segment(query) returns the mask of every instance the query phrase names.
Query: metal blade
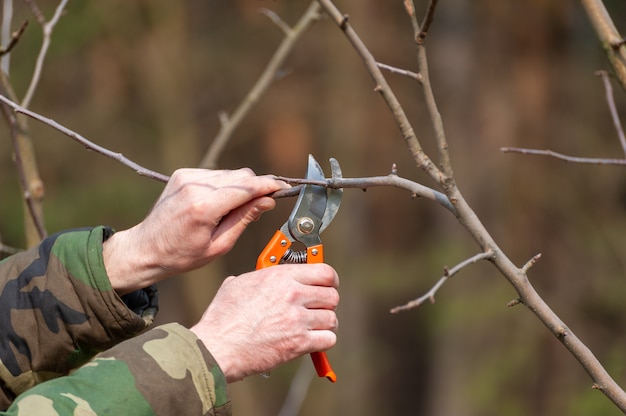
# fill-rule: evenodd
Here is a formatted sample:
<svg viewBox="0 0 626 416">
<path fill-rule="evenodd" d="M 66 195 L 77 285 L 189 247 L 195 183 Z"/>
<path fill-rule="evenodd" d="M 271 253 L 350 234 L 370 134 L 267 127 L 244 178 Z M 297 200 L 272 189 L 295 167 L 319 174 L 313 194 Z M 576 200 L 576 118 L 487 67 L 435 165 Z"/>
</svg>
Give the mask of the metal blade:
<svg viewBox="0 0 626 416">
<path fill-rule="evenodd" d="M 324 186 L 306 184 L 301 190 L 297 201 L 288 221 L 288 228 L 290 233 L 295 239 L 304 243 L 307 247 L 320 243 L 319 235 L 323 217 L 326 210 L 327 197 L 326 190 Z M 319 180 L 325 180 L 323 171 L 318 162 L 314 159 L 312 155 L 309 155 L 306 179 Z M 304 224 L 302 221 L 306 222 L 306 227 L 301 226 Z"/>
<path fill-rule="evenodd" d="M 327 188 L 327 200 L 326 207 L 322 221 L 322 224 L 319 232 L 322 233 L 334 218 L 340 206 L 344 189 L 333 189 Z M 342 172 L 339 164 L 337 160 L 333 158 L 330 158 L 331 172 L 332 178 L 342 178 Z"/>
</svg>

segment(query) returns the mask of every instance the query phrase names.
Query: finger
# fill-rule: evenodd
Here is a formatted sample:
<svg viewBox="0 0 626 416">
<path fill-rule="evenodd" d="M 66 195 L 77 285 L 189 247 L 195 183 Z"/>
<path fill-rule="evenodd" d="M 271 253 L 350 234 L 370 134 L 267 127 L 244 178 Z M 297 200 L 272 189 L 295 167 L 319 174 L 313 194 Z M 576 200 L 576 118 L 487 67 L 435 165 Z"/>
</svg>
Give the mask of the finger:
<svg viewBox="0 0 626 416">
<path fill-rule="evenodd" d="M 305 291 L 303 306 L 309 309 L 324 309 L 334 311 L 337 307 L 339 303 L 339 293 L 335 288 L 331 287 L 309 286 L 309 290 Z"/>
<path fill-rule="evenodd" d="M 334 331 L 328 330 L 311 330 L 309 335 L 310 337 L 310 347 L 307 352 L 309 353 L 314 352 L 325 351 L 331 348 L 336 344 L 337 340 L 337 336 Z"/>
<path fill-rule="evenodd" d="M 335 332 L 338 327 L 338 321 L 336 313 L 334 311 L 325 309 L 320 309 L 312 310 L 310 309 L 306 315 L 308 320 L 307 325 L 308 330 L 329 330 Z"/>
<path fill-rule="evenodd" d="M 211 195 L 208 208 L 212 211 L 218 213 L 222 217 L 231 211 L 253 200 L 272 193 L 283 188 L 283 184 L 269 177 L 259 177 L 253 176 L 251 177 L 242 177 L 237 181 L 222 185 Z"/>
<path fill-rule="evenodd" d="M 316 286 L 321 286 L 339 288 L 339 279 L 336 271 L 332 267 L 325 263 L 318 263 L 316 264 L 287 264 L 279 266 L 286 269 L 280 270 L 289 274 L 298 282 L 305 285 Z"/>
<path fill-rule="evenodd" d="M 221 246 L 228 250 L 237 240 L 249 224 L 257 220 L 265 212 L 274 208 L 276 204 L 274 199 L 267 197 L 261 197 L 247 203 L 231 211 L 224 217 L 223 217 L 214 231 L 211 243 L 212 249 L 219 251 Z"/>
</svg>

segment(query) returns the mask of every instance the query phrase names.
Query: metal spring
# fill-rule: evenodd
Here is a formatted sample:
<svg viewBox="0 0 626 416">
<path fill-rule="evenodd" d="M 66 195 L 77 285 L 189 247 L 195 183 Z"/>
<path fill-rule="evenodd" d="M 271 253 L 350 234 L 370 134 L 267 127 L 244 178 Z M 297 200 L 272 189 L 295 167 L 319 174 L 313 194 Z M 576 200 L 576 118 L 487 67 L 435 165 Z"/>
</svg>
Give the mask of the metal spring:
<svg viewBox="0 0 626 416">
<path fill-rule="evenodd" d="M 284 254 L 280 262 L 281 263 L 298 264 L 307 263 L 307 251 L 295 251 L 289 248 Z"/>
</svg>

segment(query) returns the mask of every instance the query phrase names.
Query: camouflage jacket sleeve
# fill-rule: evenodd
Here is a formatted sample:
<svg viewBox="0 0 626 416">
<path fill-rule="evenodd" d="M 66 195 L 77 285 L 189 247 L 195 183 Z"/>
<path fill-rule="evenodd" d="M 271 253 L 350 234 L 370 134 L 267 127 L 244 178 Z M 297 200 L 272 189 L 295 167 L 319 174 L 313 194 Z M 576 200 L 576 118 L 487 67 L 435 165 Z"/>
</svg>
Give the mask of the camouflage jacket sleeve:
<svg viewBox="0 0 626 416">
<path fill-rule="evenodd" d="M 72 230 L 48 237 L 37 247 L 10 257 L 0 263 L 0 410 L 6 409 L 16 396 L 41 382 L 67 374 L 71 370 L 85 363 L 97 353 L 140 333 L 151 323 L 157 308 L 156 297 L 156 288 L 148 288 L 131 294 L 121 299 L 112 289 L 102 261 L 102 243 L 113 232 L 105 226 L 91 229 Z"/>
<path fill-rule="evenodd" d="M 168 324 L 156 328 L 118 345 L 98 355 L 92 360 L 68 376 L 41 383 L 18 397 L 8 411 L 0 415 L 14 416 L 23 415 L 61 416 L 72 415 L 118 415 L 131 414 L 135 416 L 162 415 L 209 415 L 222 416 L 231 415 L 231 407 L 223 374 L 203 344 L 188 330 L 177 324 Z"/>
</svg>

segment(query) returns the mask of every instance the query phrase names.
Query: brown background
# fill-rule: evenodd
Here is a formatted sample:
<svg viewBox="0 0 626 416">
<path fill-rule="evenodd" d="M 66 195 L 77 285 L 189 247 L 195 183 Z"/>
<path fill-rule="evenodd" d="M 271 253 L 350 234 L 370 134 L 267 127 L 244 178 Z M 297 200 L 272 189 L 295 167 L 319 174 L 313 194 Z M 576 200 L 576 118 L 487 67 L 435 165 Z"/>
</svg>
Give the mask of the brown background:
<svg viewBox="0 0 626 416">
<path fill-rule="evenodd" d="M 624 250 L 626 194 L 625 168 L 573 165 L 545 158 L 500 153 L 501 146 L 545 148 L 579 156 L 618 158 L 623 154 L 610 120 L 602 83 L 593 73 L 609 65 L 578 1 L 441 1 L 427 42 L 432 82 L 448 134 L 457 181 L 467 199 L 505 252 L 520 266 L 540 251 L 544 256 L 529 274 L 540 293 L 596 354 L 620 384 L 626 385 L 625 323 L 626 257 Z M 300 415 L 618 415 L 618 411 L 598 392 L 591 389 L 591 380 L 546 329 L 523 307 L 505 307 L 516 295 L 492 266 L 482 263 L 466 269 L 442 289 L 435 304 L 395 316 L 388 310 L 426 292 L 444 270 L 475 254 L 477 247 L 451 215 L 436 205 L 395 189 L 346 190 L 342 208 L 324 236 L 327 261 L 338 269 L 341 279 L 339 343 L 329 354 L 340 379 L 336 385 L 314 379 Z M 292 25 L 308 5 L 307 1 L 208 0 L 204 1 L 113 1 L 71 2 L 55 33 L 40 87 L 31 108 L 150 168 L 164 173 L 197 165 L 219 128 L 218 113 L 232 111 L 257 79 L 281 39 L 281 33 L 258 9 L 268 7 Z M 400 175 L 433 186 L 414 166 L 389 113 L 351 47 L 330 19 L 316 23 L 298 44 L 286 64 L 286 75 L 270 89 L 233 137 L 220 161 L 220 168 L 252 167 L 256 172 L 301 177 L 310 152 L 328 169 L 327 158 L 338 158 L 347 177 L 386 175 L 396 162 Z M 90 152 L 50 128 L 30 122 L 41 172 L 46 185 L 45 218 L 48 232 L 85 225 L 108 224 L 120 230 L 141 220 L 163 185 L 141 177 L 117 163 Z M 162 310 L 159 321 L 195 322 L 223 277 L 253 269 L 257 254 L 291 209 L 294 200 L 281 200 L 277 209 L 252 226 L 232 252 L 208 268 L 161 284 Z M 400 1 L 337 1 L 378 61 L 416 71 L 412 30 Z M 231 387 L 237 415 L 277 415 L 298 366 L 297 362 L 275 370 L 269 380 L 253 377 Z M 21 206 L 7 128 L 0 131 L 0 234 L 5 244 L 24 246 Z M 427 151 L 433 148 L 433 134 L 417 82 L 400 76 L 388 75 Z M 40 29 L 33 21 L 12 55 L 11 79 L 19 95 L 25 93 L 40 42 Z M 621 32 L 626 34 L 626 3 L 617 0 L 605 2 Z M 626 115 L 626 95 L 616 86 L 617 110 Z M 46 16 L 51 16 L 56 3 L 40 2 Z M 15 23 L 28 14 L 19 9 Z"/>
</svg>

